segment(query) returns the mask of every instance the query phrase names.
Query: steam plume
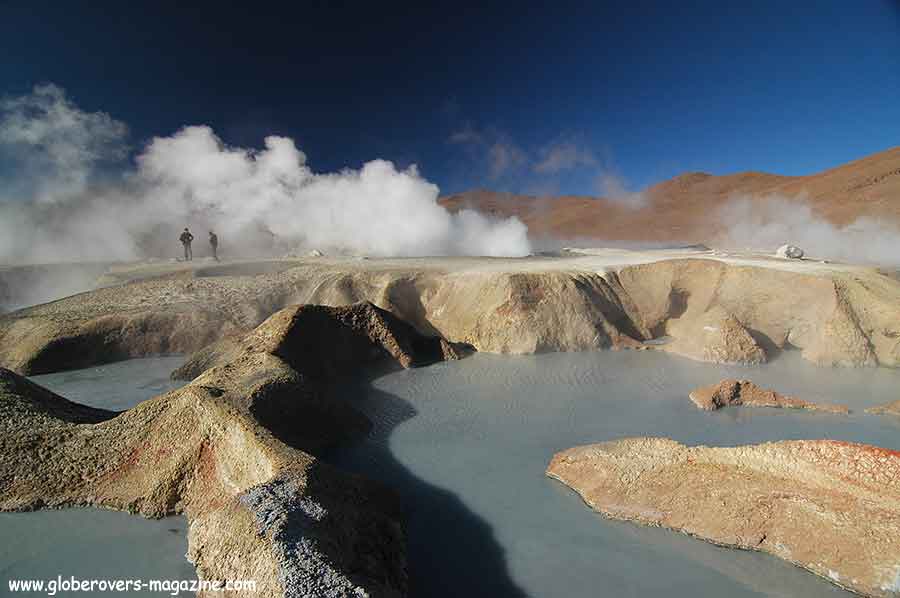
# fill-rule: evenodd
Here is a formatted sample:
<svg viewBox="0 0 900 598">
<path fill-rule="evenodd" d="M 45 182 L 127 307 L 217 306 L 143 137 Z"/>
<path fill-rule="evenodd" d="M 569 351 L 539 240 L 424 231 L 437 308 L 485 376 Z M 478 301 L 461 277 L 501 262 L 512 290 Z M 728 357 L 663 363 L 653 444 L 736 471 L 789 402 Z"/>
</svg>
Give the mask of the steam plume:
<svg viewBox="0 0 900 598">
<path fill-rule="evenodd" d="M 741 196 L 734 197 L 719 211 L 717 218 L 724 227 L 724 231 L 717 244 L 724 247 L 773 250 L 783 244 L 789 243 L 800 247 L 811 257 L 885 265 L 895 265 L 900 263 L 900 231 L 869 218 L 860 218 L 846 226 L 837 226 L 815 213 L 805 197 L 791 198 L 779 195 L 760 198 Z"/>
<path fill-rule="evenodd" d="M 437 204 L 438 188 L 420 176 L 415 166 L 400 171 L 389 161 L 374 160 L 357 169 L 325 174 L 312 172 L 304 155 L 288 137 L 267 136 L 262 150 L 228 147 L 207 126 L 188 126 L 168 137 L 156 137 L 115 177 L 108 176 L 109 165 L 127 157 L 127 126 L 106 114 L 82 112 L 57 86 L 45 85 L 22 97 L 9 99 L 0 104 L 0 149 L 17 168 L 0 195 L 0 260 L 5 263 L 124 259 L 175 255 L 180 228 L 191 226 L 199 240 L 208 228 L 217 232 L 224 247 L 250 254 L 280 252 L 298 247 L 386 256 L 455 255 L 520 256 L 530 252 L 526 228 L 518 219 L 492 220 L 469 210 L 452 215 Z"/>
</svg>

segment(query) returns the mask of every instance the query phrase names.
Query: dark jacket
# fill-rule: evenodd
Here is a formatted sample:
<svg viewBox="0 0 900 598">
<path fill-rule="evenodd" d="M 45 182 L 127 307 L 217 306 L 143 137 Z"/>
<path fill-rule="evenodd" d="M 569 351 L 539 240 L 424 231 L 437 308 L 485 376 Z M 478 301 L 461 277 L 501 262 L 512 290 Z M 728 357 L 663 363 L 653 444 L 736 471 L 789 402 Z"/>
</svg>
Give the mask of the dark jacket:
<svg viewBox="0 0 900 598">
<path fill-rule="evenodd" d="M 192 234 L 186 231 L 185 231 L 181 234 L 180 239 L 180 241 L 184 244 L 188 244 L 192 242 L 193 238 L 194 238 Z"/>
</svg>

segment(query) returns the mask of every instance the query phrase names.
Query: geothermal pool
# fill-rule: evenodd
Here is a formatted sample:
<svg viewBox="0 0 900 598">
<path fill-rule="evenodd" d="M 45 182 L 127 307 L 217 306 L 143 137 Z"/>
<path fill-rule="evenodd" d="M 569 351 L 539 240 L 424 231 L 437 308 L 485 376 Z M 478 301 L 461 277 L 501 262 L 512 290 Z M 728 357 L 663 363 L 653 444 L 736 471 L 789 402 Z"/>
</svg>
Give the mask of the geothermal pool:
<svg viewBox="0 0 900 598">
<path fill-rule="evenodd" d="M 543 474 L 553 453 L 576 445 L 629 436 L 663 435 L 688 444 L 734 445 L 784 439 L 835 438 L 900 449 L 900 420 L 863 414 L 862 408 L 897 399 L 900 371 L 819 369 L 791 353 L 763 367 L 751 368 L 702 364 L 660 353 L 623 351 L 510 357 L 484 354 L 414 370 L 388 372 L 344 385 L 340 392 L 371 418 L 376 426 L 367 438 L 327 456 L 338 465 L 384 481 L 401 493 L 408 508 L 409 558 L 412 596 L 527 596 L 540 597 L 651 596 L 829 596 L 852 595 L 804 571 L 768 555 L 722 548 L 670 531 L 605 520 L 587 508 L 576 494 Z M 741 377 L 806 399 L 848 404 L 854 412 L 849 416 L 759 408 L 729 408 L 713 413 L 701 412 L 686 398 L 689 390 L 725 377 Z"/>
<path fill-rule="evenodd" d="M 58 575 L 64 579 L 91 580 L 191 580 L 197 578 L 193 567 L 184 556 L 187 550 L 187 522 L 182 517 L 150 520 L 120 512 L 91 509 L 69 509 L 18 513 L 0 513 L 0 584 L 0 596 L 9 594 L 8 580 L 56 580 Z M 95 596 L 116 594 L 108 592 L 104 594 L 85 592 L 71 593 L 61 592 L 60 595 Z M 46 592 L 18 593 L 9 595 L 46 595 Z M 137 591 L 127 595 L 141 595 Z M 161 595 L 147 592 L 143 595 Z"/>
<path fill-rule="evenodd" d="M 0 513 L 0 595 L 8 595 L 8 580 L 56 580 L 58 576 L 83 580 L 97 579 L 188 580 L 197 578 L 194 569 L 184 556 L 187 551 L 187 521 L 182 517 L 150 520 L 120 512 L 95 509 L 67 509 L 19 513 Z M 80 370 L 32 377 L 31 379 L 74 401 L 113 410 L 122 410 L 181 385 L 168 379 L 169 373 L 183 362 L 183 357 L 163 357 L 148 359 L 138 359 Z M 43 593 L 17 593 L 13 595 L 47 595 Z M 91 593 L 78 592 L 81 597 Z"/>
<path fill-rule="evenodd" d="M 626 352 L 564 353 L 519 357 L 478 354 L 465 359 L 412 370 L 388 371 L 345 382 L 338 390 L 376 424 L 368 437 L 325 456 L 338 465 L 388 483 L 402 495 L 408 508 L 409 558 L 413 596 L 522 596 L 545 597 L 646 596 L 664 592 L 671 596 L 851 596 L 833 585 L 768 555 L 721 548 L 672 532 L 605 520 L 588 509 L 573 492 L 543 474 L 552 453 L 575 445 L 635 435 L 661 435 L 691 444 L 732 445 L 792 438 L 836 438 L 900 449 L 900 419 L 866 415 L 863 408 L 897 399 L 900 371 L 818 369 L 791 353 L 759 368 L 714 366 L 660 353 Z M 77 509 L 0 515 L 0 595 L 5 595 L 7 579 L 63 577 L 193 579 L 194 569 L 186 560 L 186 525 L 183 517 L 154 521 L 110 511 Z M 177 386 L 167 375 L 183 362 L 179 356 L 136 360 L 32 378 L 72 400 L 110 409 L 124 409 Z M 732 408 L 712 413 L 698 411 L 686 397 L 689 390 L 725 377 L 741 377 L 805 399 L 848 404 L 855 412 L 848 416 L 772 409 Z"/>
<path fill-rule="evenodd" d="M 185 382 L 173 381 L 169 377 L 172 371 L 184 363 L 184 356 L 167 356 L 154 358 L 134 359 L 82 369 L 34 376 L 30 379 L 72 401 L 109 410 L 126 410 L 147 399 L 180 387 Z"/>
</svg>

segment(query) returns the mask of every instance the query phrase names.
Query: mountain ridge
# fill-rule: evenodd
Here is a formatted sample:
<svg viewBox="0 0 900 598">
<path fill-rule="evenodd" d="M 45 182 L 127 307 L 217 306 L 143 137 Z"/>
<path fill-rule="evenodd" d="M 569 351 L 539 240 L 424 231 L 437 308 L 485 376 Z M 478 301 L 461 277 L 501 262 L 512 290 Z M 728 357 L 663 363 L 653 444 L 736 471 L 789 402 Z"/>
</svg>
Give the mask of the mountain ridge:
<svg viewBox="0 0 900 598">
<path fill-rule="evenodd" d="M 721 220 L 716 214 L 732 200 L 742 198 L 757 199 L 776 196 L 807 205 L 814 215 L 839 228 L 865 216 L 900 228 L 900 145 L 813 174 L 797 176 L 748 171 L 719 175 L 702 172 L 687 172 L 650 186 L 639 192 L 612 198 L 571 195 L 541 197 L 477 189 L 441 197 L 438 202 L 452 212 L 470 208 L 497 218 L 516 216 L 527 225 L 531 236 L 573 239 L 582 237 L 620 240 L 673 242 L 678 241 L 705 242 L 713 240 L 721 231 Z"/>
</svg>

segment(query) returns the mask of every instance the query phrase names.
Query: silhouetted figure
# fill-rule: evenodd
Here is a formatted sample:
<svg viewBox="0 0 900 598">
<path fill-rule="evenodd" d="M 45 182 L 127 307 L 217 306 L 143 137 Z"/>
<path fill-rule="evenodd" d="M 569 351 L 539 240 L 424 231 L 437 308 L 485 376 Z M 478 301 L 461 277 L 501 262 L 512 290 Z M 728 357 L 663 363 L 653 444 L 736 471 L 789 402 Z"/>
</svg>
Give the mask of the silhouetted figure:
<svg viewBox="0 0 900 598">
<path fill-rule="evenodd" d="M 209 241 L 212 251 L 212 257 L 217 261 L 219 261 L 217 256 L 217 252 L 218 240 L 217 235 L 213 231 L 209 231 Z"/>
<path fill-rule="evenodd" d="M 185 261 L 192 261 L 192 251 L 191 244 L 194 238 L 187 227 L 186 227 L 180 236 L 180 240 L 183 245 L 184 249 L 184 255 Z"/>
</svg>

